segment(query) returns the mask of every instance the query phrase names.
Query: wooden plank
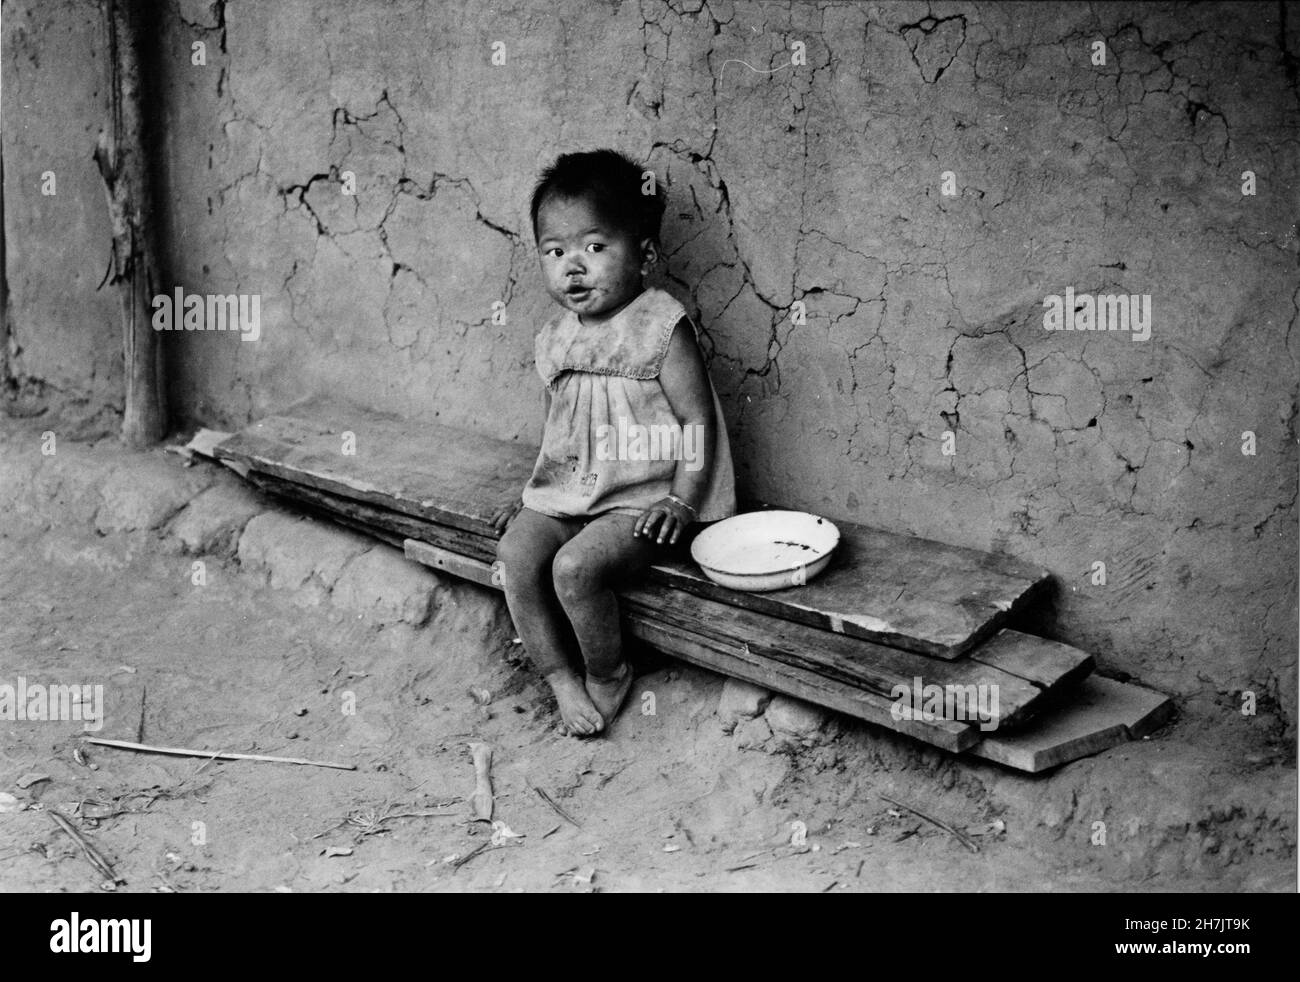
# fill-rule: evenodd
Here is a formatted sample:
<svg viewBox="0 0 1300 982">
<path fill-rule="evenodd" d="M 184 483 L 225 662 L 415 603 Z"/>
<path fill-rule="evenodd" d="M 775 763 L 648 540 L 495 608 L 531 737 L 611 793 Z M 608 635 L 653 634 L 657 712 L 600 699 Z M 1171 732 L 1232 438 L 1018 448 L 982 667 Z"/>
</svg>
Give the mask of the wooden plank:
<svg viewBox="0 0 1300 982">
<path fill-rule="evenodd" d="M 980 740 L 981 730 L 959 721 L 894 720 L 893 700 L 776 659 L 742 639 L 697 634 L 655 617 L 664 610 L 651 589 L 642 596 L 624 599 L 624 619 L 632 635 L 669 655 L 895 730 L 952 751 L 968 748 L 970 753 L 1033 774 L 1146 735 L 1168 719 L 1174 708 L 1169 698 L 1142 688 L 1095 677 L 1083 680 L 1072 705 L 1057 705 L 1011 734 L 1001 730 Z M 1038 678 L 1050 693 L 1093 662 L 1090 655 L 1059 643 L 1005 631 L 989 645 L 988 660 Z M 424 542 L 408 540 L 403 544 L 408 557 L 495 589 L 489 563 L 460 556 Z"/>
<path fill-rule="evenodd" d="M 402 536 L 385 525 L 317 504 L 302 494 L 297 486 L 283 482 L 272 482 L 256 472 L 250 471 L 244 477 L 259 490 L 276 497 L 285 499 L 310 514 L 322 517 L 341 524 L 391 545 L 401 548 L 404 540 Z"/>
<path fill-rule="evenodd" d="M 205 428 L 199 428 L 191 439 L 185 446 L 185 448 L 206 458 L 216 459 L 214 449 L 216 445 L 230 438 L 233 434 L 226 431 L 222 431 Z"/>
<path fill-rule="evenodd" d="M 498 504 L 515 496 L 531 474 L 536 448 L 432 424 L 417 424 L 319 396 L 243 430 L 214 447 L 218 456 L 280 479 L 486 538 L 462 543 L 463 553 L 483 556 L 498 536 L 489 521 Z M 711 582 L 690 561 L 668 560 L 650 574 L 659 581 L 714 600 L 844 634 L 947 659 L 956 659 L 992 634 L 1047 584 L 1047 572 L 1010 558 L 836 520 L 843 540 L 827 569 L 809 584 L 763 595 L 730 590 Z M 343 455 L 341 437 L 346 430 L 355 434 L 355 455 Z"/>
<path fill-rule="evenodd" d="M 624 604 L 623 621 L 629 635 L 668 655 L 898 731 L 956 753 L 978 742 L 979 732 L 968 724 L 946 720 L 933 721 L 894 719 L 892 712 L 893 700 L 756 654 L 742 641 L 701 636 L 675 625 L 665 623 L 638 608 Z M 403 544 L 408 558 L 497 590 L 489 563 L 464 557 L 424 542 L 409 539 Z"/>
<path fill-rule="evenodd" d="M 1022 712 L 1003 722 L 1004 726 L 1012 725 L 1019 719 L 1038 710 L 1043 701 L 1075 686 L 1093 670 L 1095 664 L 1092 655 L 1068 645 L 1004 629 L 969 656 L 970 660 L 1033 684 L 1039 691 L 1035 694 L 1025 693 L 1027 705 Z M 463 570 L 456 568 L 463 556 L 455 543 L 408 540 L 404 545 L 408 557 L 472 580 L 478 569 L 487 569 L 494 556 L 490 554 L 471 557 L 481 563 L 464 565 Z M 967 680 L 939 669 L 927 661 L 904 659 L 902 666 L 894 652 L 869 645 L 864 647 L 850 646 L 853 659 L 866 659 L 874 655 L 897 670 L 922 672 L 921 679 L 938 684 L 967 684 Z M 670 595 L 654 591 L 653 599 L 642 600 L 670 613 L 679 606 Z M 819 649 L 814 647 L 804 655 L 819 671 L 823 670 Z M 742 628 L 747 636 L 770 629 L 771 625 L 748 623 Z M 695 621 L 712 619 L 714 614 L 701 612 L 691 615 Z M 839 675 L 845 681 L 860 681 L 853 671 Z M 734 623 L 729 611 L 723 610 L 720 616 Z"/>
<path fill-rule="evenodd" d="M 956 662 L 947 662 L 759 614 L 675 590 L 658 583 L 624 587 L 618 593 L 623 612 L 708 639 L 720 645 L 745 651 L 745 657 L 777 663 L 874 694 L 892 704 L 896 686 L 954 688 L 956 721 L 980 719 L 979 690 L 997 691 L 997 711 L 980 721 L 993 728 L 1011 727 L 1030 716 L 1044 689 L 993 666 L 966 659 Z M 412 542 L 406 545 L 407 556 L 454 573 L 457 560 L 442 550 Z M 983 708 L 993 709 L 990 699 Z"/>
<path fill-rule="evenodd" d="M 422 539 L 457 553 L 490 562 L 495 559 L 496 540 L 371 504 L 337 495 L 256 471 L 250 471 L 247 479 L 261 489 L 329 514 L 346 524 L 356 528 L 358 523 L 367 524 L 399 539 L 397 546 L 406 538 Z"/>
<path fill-rule="evenodd" d="M 818 627 L 946 659 L 960 658 L 1036 598 L 1049 581 L 1049 574 L 1005 557 L 836 521 L 842 540 L 826 569 L 809 583 L 767 593 L 734 591 L 713 582 L 692 562 L 676 561 L 655 566 L 655 574 L 661 581 L 702 596 Z"/>
<path fill-rule="evenodd" d="M 981 690 L 986 698 L 983 708 L 993 711 L 992 693 L 997 692 L 997 709 L 984 720 L 991 728 L 1011 727 L 1032 715 L 1043 689 L 1026 680 L 967 658 L 955 662 L 932 659 L 916 653 L 885 647 L 866 640 L 837 634 L 652 584 L 619 590 L 620 601 L 627 609 L 719 642 L 734 642 L 758 658 L 776 661 L 877 694 L 892 702 L 896 685 L 906 685 L 909 690 L 939 685 L 946 692 L 952 690 L 956 720 L 979 720 Z"/>
<path fill-rule="evenodd" d="M 502 590 L 501 584 L 493 577 L 491 564 L 482 560 L 464 556 L 450 550 L 422 541 L 407 539 L 402 543 L 406 557 L 428 566 L 495 590 Z"/>
<path fill-rule="evenodd" d="M 537 449 L 433 424 L 414 425 L 394 415 L 378 413 L 328 397 L 316 397 L 244 429 L 215 448 L 219 457 L 239 461 L 258 471 L 343 496 L 493 537 L 491 517 L 497 506 L 516 495 L 532 473 Z M 355 454 L 342 454 L 343 433 L 353 433 Z"/>
<path fill-rule="evenodd" d="M 400 549 L 404 540 L 401 536 L 379 529 L 372 524 L 352 519 L 323 510 L 308 509 L 317 512 L 323 516 L 394 547 Z"/>
<path fill-rule="evenodd" d="M 1040 686 L 1044 697 L 1051 698 L 1076 686 L 1095 669 L 1095 660 L 1091 654 L 1063 643 L 1005 629 L 970 653 L 969 657 L 973 660 L 1002 670 Z"/>
<path fill-rule="evenodd" d="M 1092 670 L 1092 656 L 1064 644 L 1007 631 L 976 652 L 970 662 L 947 670 L 936 666 L 933 659 L 859 639 L 816 630 L 791 633 L 780 619 L 682 592 L 661 581 L 645 584 L 650 593 L 641 599 L 691 631 L 701 624 L 725 625 L 719 629 L 741 638 L 779 639 L 764 649 L 773 658 L 888 697 L 896 684 L 921 680 L 918 685 L 985 686 L 995 684 L 999 686 L 999 727 L 1015 726 L 1036 712 L 1039 699 L 1071 685 Z M 390 534 L 430 543 L 451 554 L 489 563 L 495 559 L 495 542 L 485 537 L 254 472 L 249 477 L 259 486 L 332 512 L 351 527 L 363 529 L 367 523 Z M 973 718 L 975 705 L 962 710 Z"/>
<path fill-rule="evenodd" d="M 888 728 L 950 751 L 957 752 L 979 741 L 979 732 L 975 727 L 954 721 L 938 720 L 933 721 L 893 719 L 891 700 L 792 666 L 766 660 L 746 651 L 742 645 L 731 645 L 684 631 L 630 611 L 623 616 L 630 634 L 660 651 L 688 662 Z"/>
<path fill-rule="evenodd" d="M 1059 704 L 1014 733 L 995 732 L 970 749 L 968 753 L 1031 773 L 1037 773 L 1144 736 L 1168 720 L 1174 709 L 1172 700 L 1160 693 L 1135 685 L 1094 676 L 1084 680 L 1069 704 Z"/>
<path fill-rule="evenodd" d="M 968 660 L 945 662 L 732 607 L 656 584 L 647 584 L 619 590 L 620 607 L 624 614 L 698 637 L 775 672 L 777 664 L 871 694 L 893 706 L 896 685 L 923 687 L 931 685 L 954 689 L 954 721 L 977 720 L 991 728 L 1011 727 L 1030 714 L 1043 689 L 995 667 Z M 487 564 L 465 567 L 465 560 L 421 543 L 407 542 L 407 556 L 454 573 L 458 563 L 480 577 Z M 979 705 L 980 690 L 997 693 L 996 712 L 980 717 L 980 709 L 993 710 L 992 700 Z"/>
</svg>

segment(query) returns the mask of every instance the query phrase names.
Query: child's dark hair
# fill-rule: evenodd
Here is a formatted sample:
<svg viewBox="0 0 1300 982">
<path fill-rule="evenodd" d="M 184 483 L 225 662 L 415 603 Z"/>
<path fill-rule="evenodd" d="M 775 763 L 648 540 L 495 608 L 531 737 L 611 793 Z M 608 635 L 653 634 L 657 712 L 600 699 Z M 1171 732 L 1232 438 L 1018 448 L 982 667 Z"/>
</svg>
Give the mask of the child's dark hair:
<svg viewBox="0 0 1300 982">
<path fill-rule="evenodd" d="M 659 182 L 648 176 L 643 178 L 643 168 L 621 153 L 610 149 L 599 149 L 594 151 L 564 154 L 542 172 L 531 198 L 530 212 L 535 241 L 538 235 L 538 213 L 545 200 L 552 197 L 586 199 L 602 217 L 618 228 L 633 235 L 637 241 L 647 237 L 658 244 L 661 221 L 665 208 L 665 193 Z M 653 180 L 653 194 L 642 193 L 647 180 Z"/>
</svg>

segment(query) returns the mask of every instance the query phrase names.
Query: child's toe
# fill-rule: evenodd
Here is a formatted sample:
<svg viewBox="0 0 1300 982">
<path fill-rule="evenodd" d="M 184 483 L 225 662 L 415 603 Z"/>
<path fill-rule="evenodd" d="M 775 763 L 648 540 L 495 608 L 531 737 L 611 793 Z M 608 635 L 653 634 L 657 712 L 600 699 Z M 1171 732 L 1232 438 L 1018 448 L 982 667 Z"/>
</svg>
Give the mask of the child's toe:
<svg viewBox="0 0 1300 982">
<path fill-rule="evenodd" d="M 592 726 L 591 721 L 584 716 L 580 715 L 574 715 L 576 716 L 568 721 L 568 725 L 571 735 L 580 736 L 590 735 L 592 731 Z"/>
</svg>

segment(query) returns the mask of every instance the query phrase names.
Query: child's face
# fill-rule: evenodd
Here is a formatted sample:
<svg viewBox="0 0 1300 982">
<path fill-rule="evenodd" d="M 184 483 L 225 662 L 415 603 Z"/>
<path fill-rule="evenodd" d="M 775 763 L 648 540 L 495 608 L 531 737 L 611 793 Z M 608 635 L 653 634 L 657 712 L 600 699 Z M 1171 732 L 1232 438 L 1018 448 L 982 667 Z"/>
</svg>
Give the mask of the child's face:
<svg viewBox="0 0 1300 982">
<path fill-rule="evenodd" d="M 632 234 L 608 224 L 586 199 L 547 197 L 538 211 L 538 245 L 541 267 L 548 292 L 557 303 L 579 315 L 584 322 L 602 322 L 615 314 L 642 292 L 644 278 L 657 258 L 652 240 L 636 241 Z"/>
</svg>

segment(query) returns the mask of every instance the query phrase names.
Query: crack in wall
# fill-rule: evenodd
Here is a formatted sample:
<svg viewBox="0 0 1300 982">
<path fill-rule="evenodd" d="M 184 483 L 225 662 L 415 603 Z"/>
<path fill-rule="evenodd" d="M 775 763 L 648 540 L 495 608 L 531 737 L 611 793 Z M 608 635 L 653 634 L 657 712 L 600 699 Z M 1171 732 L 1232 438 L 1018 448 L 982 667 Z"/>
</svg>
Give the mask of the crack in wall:
<svg viewBox="0 0 1300 982">
<path fill-rule="evenodd" d="M 900 25 L 899 32 L 906 41 L 914 62 L 920 71 L 923 79 L 927 84 L 936 84 L 956 58 L 966 40 L 967 21 L 964 15 L 959 14 L 937 19 L 932 14 L 928 15 L 915 23 Z"/>
</svg>

